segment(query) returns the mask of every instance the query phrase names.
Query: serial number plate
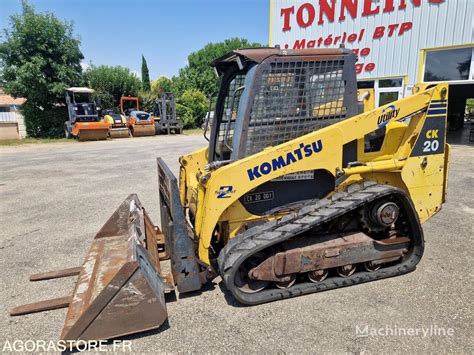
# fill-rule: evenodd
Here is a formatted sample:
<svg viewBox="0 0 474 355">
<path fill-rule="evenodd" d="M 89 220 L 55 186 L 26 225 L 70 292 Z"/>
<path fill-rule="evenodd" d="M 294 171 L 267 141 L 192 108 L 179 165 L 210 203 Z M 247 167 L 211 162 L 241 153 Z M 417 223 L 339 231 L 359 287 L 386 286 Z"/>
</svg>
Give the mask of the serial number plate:
<svg viewBox="0 0 474 355">
<path fill-rule="evenodd" d="M 273 179 L 272 181 L 286 181 L 305 180 L 313 180 L 314 178 L 314 172 L 315 171 L 312 170 L 308 171 L 303 171 L 295 173 L 289 173 L 291 174 L 284 175 L 278 178 Z"/>
<path fill-rule="evenodd" d="M 245 204 L 254 203 L 272 200 L 274 199 L 274 192 L 272 191 L 267 191 L 269 192 L 264 192 L 258 193 L 248 194 L 244 196 L 244 202 Z"/>
</svg>

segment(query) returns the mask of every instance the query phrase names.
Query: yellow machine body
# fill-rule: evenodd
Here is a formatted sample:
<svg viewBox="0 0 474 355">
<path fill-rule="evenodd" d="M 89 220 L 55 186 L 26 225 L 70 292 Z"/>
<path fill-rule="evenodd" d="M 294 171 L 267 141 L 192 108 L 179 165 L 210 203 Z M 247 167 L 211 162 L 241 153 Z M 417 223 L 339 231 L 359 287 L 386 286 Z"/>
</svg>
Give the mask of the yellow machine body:
<svg viewBox="0 0 474 355">
<path fill-rule="evenodd" d="M 207 149 L 201 149 L 189 155 L 181 157 L 180 190 L 183 205 L 195 210 L 195 235 L 199 242 L 199 259 L 209 265 L 209 247 L 216 228 L 227 228 L 230 239 L 241 230 L 241 226 L 251 221 L 266 219 L 266 217 L 248 214 L 239 201 L 239 197 L 263 183 L 287 174 L 310 170 L 323 169 L 334 175 L 340 172 L 350 177 L 337 188 L 342 189 L 347 185 L 358 180 L 371 180 L 397 187 L 406 191 L 413 200 L 421 222 L 425 221 L 440 210 L 445 197 L 446 191 L 449 146 L 445 142 L 444 131 L 440 132 L 438 127 L 425 131 L 432 121 L 443 122 L 445 131 L 445 115 L 427 115 L 429 105 L 438 100 L 446 101 L 448 84 L 439 84 L 434 88 L 364 113 L 275 147 L 269 147 L 261 152 L 230 164 L 208 173 L 203 169 L 207 163 Z M 303 159 L 249 182 L 247 171 L 286 154 L 319 141 L 323 148 L 308 159 Z M 377 121 L 388 111 L 398 112 L 385 122 L 386 132 L 382 149 L 378 152 L 364 153 L 364 137 L 374 131 L 381 122 Z M 358 158 L 364 165 L 343 170 L 341 157 L 344 144 L 358 140 Z M 412 151 L 418 141 L 422 142 L 423 149 L 432 149 L 433 141 L 440 154 L 419 155 L 413 156 Z M 232 192 L 224 199 L 218 199 L 220 187 L 232 185 Z M 397 122 L 396 118 L 404 117 L 418 111 L 408 122 Z"/>
<path fill-rule="evenodd" d="M 369 88 L 365 89 L 359 89 L 357 92 L 359 104 L 360 102 L 363 106 L 363 112 L 367 112 L 372 110 L 375 109 L 375 92 L 373 88 Z"/>
</svg>

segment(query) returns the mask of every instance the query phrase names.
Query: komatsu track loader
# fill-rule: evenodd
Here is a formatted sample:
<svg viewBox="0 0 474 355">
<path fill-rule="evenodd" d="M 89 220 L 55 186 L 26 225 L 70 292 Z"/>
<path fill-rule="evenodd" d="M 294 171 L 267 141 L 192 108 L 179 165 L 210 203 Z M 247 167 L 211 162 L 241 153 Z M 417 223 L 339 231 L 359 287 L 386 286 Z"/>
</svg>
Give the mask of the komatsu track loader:
<svg viewBox="0 0 474 355">
<path fill-rule="evenodd" d="M 355 65 L 356 58 L 352 51 L 344 49 L 281 50 L 277 47 L 234 50 L 212 63 L 221 78 L 212 126 L 206 134 L 209 145 L 180 158 L 179 180 L 175 177 L 162 159 L 158 158 L 159 195 L 161 203 L 161 228 L 155 227 L 135 194 L 129 196 L 97 234 L 82 267 L 32 276 L 33 280 L 76 275 L 78 279 L 73 295 L 19 307 L 11 312 L 15 315 L 60 307 L 69 306 L 62 339 L 106 339 L 159 327 L 167 318 L 164 292 L 176 291 L 182 294 L 198 290 L 219 275 L 223 284 L 240 304 L 253 305 L 402 275 L 414 270 L 423 255 L 424 239 L 421 224 L 440 210 L 446 196 L 449 148 L 445 141 L 448 85 L 443 83 L 414 95 L 364 113 L 357 101 Z M 160 261 L 171 260 L 171 274 L 161 270 Z"/>
</svg>

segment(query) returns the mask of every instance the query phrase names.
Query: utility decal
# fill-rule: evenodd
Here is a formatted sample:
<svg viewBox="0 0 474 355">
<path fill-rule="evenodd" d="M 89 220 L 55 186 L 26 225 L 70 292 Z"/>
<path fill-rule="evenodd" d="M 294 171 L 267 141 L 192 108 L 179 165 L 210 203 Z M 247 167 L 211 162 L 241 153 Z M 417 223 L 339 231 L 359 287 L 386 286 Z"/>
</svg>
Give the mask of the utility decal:
<svg viewBox="0 0 474 355">
<path fill-rule="evenodd" d="M 233 188 L 233 186 L 229 186 L 231 185 L 227 186 L 221 186 L 218 191 L 215 191 L 216 194 L 219 199 L 224 198 L 228 198 L 232 197 L 229 195 L 236 192 Z"/>
<path fill-rule="evenodd" d="M 319 152 L 323 149 L 322 141 L 320 140 L 307 144 L 301 143 L 298 149 L 279 156 L 271 160 L 272 161 L 265 162 L 252 168 L 247 170 L 248 176 L 250 181 L 257 179 L 272 172 L 280 169 L 297 162 L 298 161 L 309 157 Z"/>
<path fill-rule="evenodd" d="M 383 128 L 392 118 L 396 118 L 398 116 L 400 109 L 395 107 L 394 105 L 390 105 L 382 111 L 382 113 L 378 118 L 377 120 L 378 128 Z"/>
</svg>

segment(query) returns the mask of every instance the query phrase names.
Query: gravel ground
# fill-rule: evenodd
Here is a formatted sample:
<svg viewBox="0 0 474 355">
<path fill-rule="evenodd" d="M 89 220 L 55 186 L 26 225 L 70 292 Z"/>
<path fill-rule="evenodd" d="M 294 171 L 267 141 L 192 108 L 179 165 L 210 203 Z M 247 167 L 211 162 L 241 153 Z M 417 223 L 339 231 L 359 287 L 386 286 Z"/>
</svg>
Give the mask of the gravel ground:
<svg viewBox="0 0 474 355">
<path fill-rule="evenodd" d="M 236 306 L 223 292 L 220 278 L 199 295 L 168 303 L 169 324 L 162 329 L 129 338 L 134 352 L 173 352 L 184 351 L 207 352 L 323 352 L 471 352 L 473 348 L 472 296 L 473 292 L 472 262 L 473 256 L 472 244 L 474 212 L 474 148 L 461 145 L 453 147 L 450 170 L 448 201 L 441 212 L 424 225 L 426 244 L 425 254 L 416 272 L 400 277 L 253 307 Z M 0 295 L 0 351 L 8 341 L 33 339 L 58 340 L 66 313 L 65 309 L 13 318 L 8 317 L 8 310 L 15 305 L 70 294 L 75 278 L 70 278 L 33 283 L 28 282 L 28 276 L 33 273 L 80 265 L 94 235 L 114 210 L 129 193 L 136 192 L 157 224 L 159 212 L 155 157 L 162 156 L 176 174 L 178 169 L 177 157 L 206 143 L 199 135 L 189 136 L 160 136 L 102 142 L 68 143 L 0 147 L 0 266 L 1 272 Z M 398 329 L 428 329 L 441 329 L 454 331 L 452 336 L 416 335 L 396 336 L 390 334 Z M 379 335 L 359 336 L 356 330 L 366 328 L 371 332 L 379 331 Z"/>
</svg>

